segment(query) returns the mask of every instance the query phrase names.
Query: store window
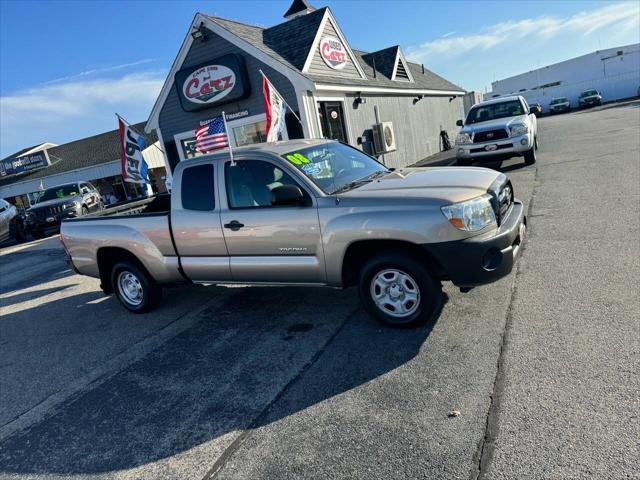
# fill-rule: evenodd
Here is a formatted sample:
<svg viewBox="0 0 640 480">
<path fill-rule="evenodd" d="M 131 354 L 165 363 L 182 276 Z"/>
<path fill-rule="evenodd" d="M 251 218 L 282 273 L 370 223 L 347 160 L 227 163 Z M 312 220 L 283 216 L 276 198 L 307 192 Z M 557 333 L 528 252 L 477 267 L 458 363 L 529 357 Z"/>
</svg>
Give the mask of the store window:
<svg viewBox="0 0 640 480">
<path fill-rule="evenodd" d="M 258 143 L 262 143 L 266 141 L 266 121 L 260 121 L 254 123 L 242 125 L 237 127 L 232 128 L 233 135 L 236 146 L 240 146 Z"/>
</svg>

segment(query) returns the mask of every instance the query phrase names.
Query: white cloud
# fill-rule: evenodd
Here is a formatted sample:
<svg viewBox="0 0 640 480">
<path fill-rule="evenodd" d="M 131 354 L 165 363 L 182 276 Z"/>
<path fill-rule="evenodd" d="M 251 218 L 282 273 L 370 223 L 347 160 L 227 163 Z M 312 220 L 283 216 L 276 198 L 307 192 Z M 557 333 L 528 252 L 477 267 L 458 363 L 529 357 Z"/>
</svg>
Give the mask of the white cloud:
<svg viewBox="0 0 640 480">
<path fill-rule="evenodd" d="M 38 86 L 0 97 L 0 142 L 2 146 L 2 157 L 27 146 L 46 141 L 61 143 L 115 128 L 115 111 L 134 122 L 146 119 L 164 82 L 165 72 L 149 71 L 129 74 L 116 78 L 60 82 Z"/>
<path fill-rule="evenodd" d="M 408 57 L 414 61 L 423 63 L 433 58 L 453 57 L 458 56 L 473 50 L 485 51 L 507 42 L 525 39 L 548 39 L 563 34 L 569 33 L 575 35 L 587 36 L 606 28 L 616 26 L 617 31 L 628 31 L 640 28 L 640 8 L 636 2 L 625 2 L 608 5 L 588 12 L 581 12 L 570 17 L 562 18 L 551 16 L 545 16 L 515 21 L 499 22 L 476 33 L 454 36 L 448 34 L 435 40 L 418 45 L 411 46 L 407 48 Z"/>
<path fill-rule="evenodd" d="M 83 71 L 75 75 L 67 76 L 45 82 L 42 84 L 49 84 L 62 82 L 85 77 L 98 74 L 102 74 L 110 72 L 117 71 L 125 69 L 150 63 L 155 61 L 155 59 L 145 59 L 137 61 L 113 66 L 97 68 Z"/>
</svg>

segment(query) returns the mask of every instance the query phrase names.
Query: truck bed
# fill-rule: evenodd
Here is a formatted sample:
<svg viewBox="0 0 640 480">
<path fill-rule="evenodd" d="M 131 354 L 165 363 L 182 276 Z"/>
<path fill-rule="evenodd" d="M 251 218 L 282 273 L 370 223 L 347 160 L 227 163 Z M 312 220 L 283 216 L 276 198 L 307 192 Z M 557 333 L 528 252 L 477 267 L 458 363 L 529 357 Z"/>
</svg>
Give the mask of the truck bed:
<svg viewBox="0 0 640 480">
<path fill-rule="evenodd" d="M 61 232 L 74 265 L 82 274 L 99 277 L 99 256 L 101 251 L 117 249 L 124 250 L 132 254 L 144 265 L 154 278 L 160 282 L 171 282 L 184 279 L 179 271 L 179 264 L 171 232 L 170 205 L 170 194 L 162 194 L 142 200 L 109 207 L 100 212 L 74 219 L 63 220 L 61 228 Z"/>
</svg>

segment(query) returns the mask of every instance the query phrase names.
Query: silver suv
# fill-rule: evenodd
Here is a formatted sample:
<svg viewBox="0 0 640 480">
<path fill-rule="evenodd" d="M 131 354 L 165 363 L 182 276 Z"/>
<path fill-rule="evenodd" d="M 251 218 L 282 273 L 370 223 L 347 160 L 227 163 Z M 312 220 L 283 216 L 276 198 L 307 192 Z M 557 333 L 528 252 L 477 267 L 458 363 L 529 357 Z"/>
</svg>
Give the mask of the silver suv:
<svg viewBox="0 0 640 480">
<path fill-rule="evenodd" d="M 354 147 L 326 140 L 299 140 L 234 149 L 234 163 L 226 151 L 179 163 L 173 174 L 173 188 L 170 198 L 159 196 L 136 204 L 137 213 L 94 215 L 63 221 L 61 238 L 71 258 L 73 268 L 83 274 L 100 278 L 103 291 L 115 294 L 126 309 L 139 314 L 153 309 L 161 299 L 162 287 L 188 282 L 213 283 L 321 285 L 338 288 L 358 286 L 364 307 L 382 323 L 400 326 L 414 325 L 431 319 L 442 303 L 441 282 L 447 279 L 463 289 L 495 281 L 511 272 L 524 235 L 526 222 L 522 203 L 514 199 L 512 184 L 504 174 L 485 168 L 409 168 L 392 171 Z"/>
<path fill-rule="evenodd" d="M 456 138 L 455 147 L 458 164 L 467 165 L 474 161 L 504 159 L 516 156 L 524 156 L 526 165 L 532 164 L 536 162 L 537 139 L 537 120 L 534 109 L 530 108 L 523 96 L 511 96 L 494 99 L 476 104 L 470 110 L 465 121 L 458 120 L 457 125 L 463 127 Z"/>
</svg>

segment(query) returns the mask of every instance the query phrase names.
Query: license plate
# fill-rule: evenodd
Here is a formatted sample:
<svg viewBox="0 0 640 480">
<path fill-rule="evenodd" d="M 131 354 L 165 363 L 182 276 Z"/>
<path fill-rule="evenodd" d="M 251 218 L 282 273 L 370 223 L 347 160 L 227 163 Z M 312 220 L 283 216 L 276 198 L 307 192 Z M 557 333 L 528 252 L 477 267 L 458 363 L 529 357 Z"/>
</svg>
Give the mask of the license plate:
<svg viewBox="0 0 640 480">
<path fill-rule="evenodd" d="M 493 151 L 497 150 L 497 145 L 493 144 L 491 145 L 487 145 L 485 148 L 486 151 Z"/>
<path fill-rule="evenodd" d="M 55 218 L 53 217 L 47 217 L 46 220 L 47 223 L 53 223 L 55 220 Z"/>
<path fill-rule="evenodd" d="M 519 233 L 521 243 L 524 238 L 526 230 L 526 225 L 523 223 L 521 223 L 519 227 Z"/>
</svg>

